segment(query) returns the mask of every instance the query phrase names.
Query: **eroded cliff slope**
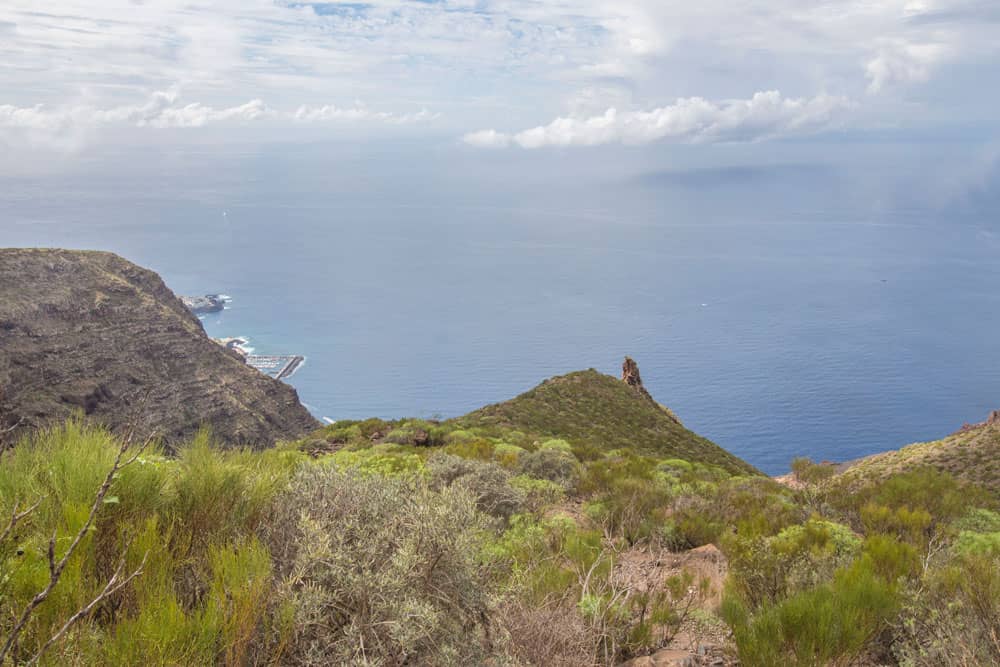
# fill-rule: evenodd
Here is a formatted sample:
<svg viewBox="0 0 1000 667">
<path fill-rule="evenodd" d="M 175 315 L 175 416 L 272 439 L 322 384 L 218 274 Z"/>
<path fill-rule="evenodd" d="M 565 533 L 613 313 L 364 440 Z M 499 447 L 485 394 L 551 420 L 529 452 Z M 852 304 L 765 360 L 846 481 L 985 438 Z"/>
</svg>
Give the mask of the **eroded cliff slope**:
<svg viewBox="0 0 1000 667">
<path fill-rule="evenodd" d="M 138 429 L 157 432 L 168 444 L 187 438 L 203 425 L 209 425 L 218 440 L 228 445 L 268 446 L 279 439 L 292 439 L 317 426 L 290 386 L 267 377 L 244 364 L 242 360 L 209 339 L 199 322 L 156 274 L 110 253 L 48 249 L 0 249 L 0 424 L 29 428 L 64 419 L 77 410 L 117 430 L 139 418 Z"/>
</svg>

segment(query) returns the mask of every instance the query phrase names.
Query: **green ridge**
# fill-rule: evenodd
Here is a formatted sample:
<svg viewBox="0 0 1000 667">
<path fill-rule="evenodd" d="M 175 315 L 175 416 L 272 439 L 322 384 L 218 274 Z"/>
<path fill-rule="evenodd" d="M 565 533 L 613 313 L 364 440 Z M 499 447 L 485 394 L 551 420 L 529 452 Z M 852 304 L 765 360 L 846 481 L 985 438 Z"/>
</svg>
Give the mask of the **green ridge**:
<svg viewBox="0 0 1000 667">
<path fill-rule="evenodd" d="M 1000 489 L 1000 423 L 985 423 L 961 430 L 940 440 L 911 444 L 900 449 L 884 452 L 855 461 L 839 476 L 848 484 L 872 482 L 919 467 L 931 467 L 961 479 L 979 484 L 988 489 Z"/>
<path fill-rule="evenodd" d="M 641 453 L 662 457 L 673 457 L 720 466 L 731 473 L 748 474 L 762 474 L 757 469 L 708 440 L 685 428 L 670 411 L 616 378 L 589 369 L 551 378 L 534 388 L 508 401 L 484 407 L 450 422 L 464 428 L 512 428 L 533 435 L 564 438 L 575 445 L 592 447 L 604 451 L 630 447 Z"/>
</svg>

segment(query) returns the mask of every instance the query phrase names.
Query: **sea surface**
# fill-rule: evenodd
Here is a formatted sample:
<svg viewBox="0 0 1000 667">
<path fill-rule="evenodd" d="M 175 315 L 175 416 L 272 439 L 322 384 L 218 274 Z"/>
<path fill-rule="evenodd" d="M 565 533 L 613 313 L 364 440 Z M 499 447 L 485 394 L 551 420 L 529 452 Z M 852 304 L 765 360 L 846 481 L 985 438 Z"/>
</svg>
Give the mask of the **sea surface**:
<svg viewBox="0 0 1000 667">
<path fill-rule="evenodd" d="M 947 434 L 1000 406 L 1000 201 L 992 195 L 991 174 L 953 178 L 972 150 L 962 144 L 931 148 L 830 148 L 819 161 L 816 146 L 736 149 L 680 148 L 655 159 L 623 149 L 581 159 L 581 152 L 483 154 L 457 148 L 298 146 L 161 150 L 142 159 L 114 151 L 57 171 L 0 176 L 0 246 L 56 246 L 113 250 L 160 273 L 177 294 L 224 293 L 232 298 L 229 309 L 202 320 L 210 336 L 246 336 L 258 354 L 304 354 L 308 359 L 289 381 L 317 417 L 450 417 L 514 396 L 550 376 L 589 367 L 617 375 L 624 355 L 636 358 L 649 391 L 693 429 L 770 473 L 782 473 L 797 454 L 836 462 Z"/>
</svg>

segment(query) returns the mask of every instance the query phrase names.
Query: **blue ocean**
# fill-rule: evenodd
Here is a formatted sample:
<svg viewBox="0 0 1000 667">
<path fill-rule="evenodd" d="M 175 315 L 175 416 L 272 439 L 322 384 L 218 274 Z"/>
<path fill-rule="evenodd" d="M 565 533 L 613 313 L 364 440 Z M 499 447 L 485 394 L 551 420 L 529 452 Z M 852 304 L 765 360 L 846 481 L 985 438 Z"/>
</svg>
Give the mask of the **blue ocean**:
<svg viewBox="0 0 1000 667">
<path fill-rule="evenodd" d="M 451 146 L 278 145 L 248 148 L 159 149 L 136 170 L 134 158 L 110 152 L 58 171 L 0 177 L 0 245 L 107 249 L 159 272 L 177 294 L 224 293 L 232 298 L 229 308 L 202 321 L 211 336 L 245 336 L 258 353 L 306 355 L 306 363 L 288 380 L 317 418 L 449 417 L 514 396 L 550 376 L 589 367 L 617 375 L 624 355 L 636 358 L 648 389 L 690 427 L 770 473 L 784 473 L 794 455 L 839 461 L 942 436 L 1000 407 L 1000 201 L 980 176 L 959 177 L 969 149 L 960 143 L 917 149 L 873 142 L 863 147 L 830 145 L 829 160 L 802 162 L 797 147 L 673 147 L 660 158 L 616 148 L 582 165 L 573 152 L 477 154 Z"/>
</svg>

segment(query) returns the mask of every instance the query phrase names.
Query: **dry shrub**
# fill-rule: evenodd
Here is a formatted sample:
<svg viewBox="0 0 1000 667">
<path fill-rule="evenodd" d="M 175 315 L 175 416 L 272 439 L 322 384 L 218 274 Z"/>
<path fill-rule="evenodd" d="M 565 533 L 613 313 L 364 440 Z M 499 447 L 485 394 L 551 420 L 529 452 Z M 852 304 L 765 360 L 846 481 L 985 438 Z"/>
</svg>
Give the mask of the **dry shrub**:
<svg viewBox="0 0 1000 667">
<path fill-rule="evenodd" d="M 473 495 L 477 507 L 481 512 L 506 521 L 513 515 L 524 508 L 526 498 L 524 492 L 511 486 L 512 473 L 495 463 L 473 460 L 442 453 L 431 457 L 427 465 L 431 487 L 436 490 L 454 486 L 466 489 Z"/>
<path fill-rule="evenodd" d="M 551 667 L 587 667 L 596 664 L 594 660 L 594 639 L 589 628 L 575 608 L 562 604 L 553 604 L 534 606 L 513 598 L 506 600 L 497 613 L 497 622 L 505 635 L 506 651 L 518 664 Z"/>
<path fill-rule="evenodd" d="M 356 664 L 395 665 L 480 664 L 489 647 L 486 589 L 476 559 L 483 521 L 468 490 L 452 486 L 435 493 L 419 478 L 384 478 L 319 466 L 300 470 L 287 493 L 278 499 L 265 533 L 280 580 L 274 613 L 283 616 L 287 633 L 275 640 L 284 646 L 280 664 L 303 665 Z"/>
</svg>

